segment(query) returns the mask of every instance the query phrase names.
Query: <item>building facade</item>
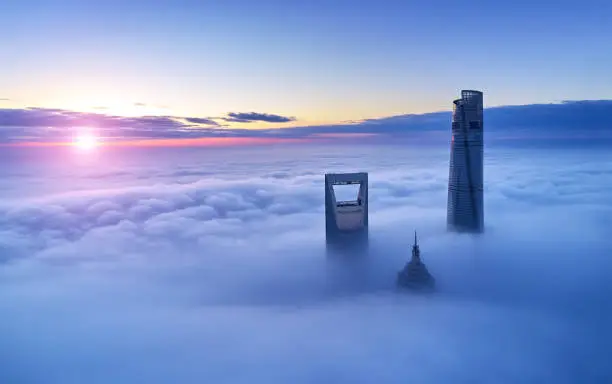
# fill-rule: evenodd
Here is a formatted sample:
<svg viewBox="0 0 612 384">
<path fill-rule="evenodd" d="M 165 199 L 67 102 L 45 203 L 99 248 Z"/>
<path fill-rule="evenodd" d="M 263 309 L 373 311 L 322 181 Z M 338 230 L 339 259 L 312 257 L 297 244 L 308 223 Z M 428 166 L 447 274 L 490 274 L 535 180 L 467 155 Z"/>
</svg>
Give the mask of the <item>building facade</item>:
<svg viewBox="0 0 612 384">
<path fill-rule="evenodd" d="M 341 252 L 346 251 L 364 250 L 367 246 L 368 242 L 368 173 L 344 173 L 342 174 L 325 174 L 325 205 L 326 227 L 326 242 L 328 250 L 337 251 Z M 350 184 L 358 184 L 359 188 L 354 200 L 344 201 L 339 201 L 334 190 L 334 185 L 347 185 Z"/>
<path fill-rule="evenodd" d="M 449 230 L 460 232 L 484 232 L 484 215 L 483 182 L 484 170 L 483 125 L 483 92 L 471 90 L 462 90 L 460 99 L 455 100 L 453 107 L 451 148 L 449 174 L 447 212 L 447 226 Z"/>
</svg>

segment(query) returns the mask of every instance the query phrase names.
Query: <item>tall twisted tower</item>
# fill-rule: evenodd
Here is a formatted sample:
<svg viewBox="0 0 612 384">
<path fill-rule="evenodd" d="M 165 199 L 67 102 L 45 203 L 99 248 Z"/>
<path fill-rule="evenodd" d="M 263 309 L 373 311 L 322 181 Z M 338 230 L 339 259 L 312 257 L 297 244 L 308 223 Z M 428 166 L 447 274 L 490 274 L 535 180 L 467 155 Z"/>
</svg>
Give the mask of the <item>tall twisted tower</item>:
<svg viewBox="0 0 612 384">
<path fill-rule="evenodd" d="M 483 174 L 483 92 L 471 90 L 462 90 L 460 99 L 454 101 L 452 121 L 452 132 L 448 192 L 447 215 L 447 226 L 449 230 L 460 232 L 484 232 Z"/>
</svg>

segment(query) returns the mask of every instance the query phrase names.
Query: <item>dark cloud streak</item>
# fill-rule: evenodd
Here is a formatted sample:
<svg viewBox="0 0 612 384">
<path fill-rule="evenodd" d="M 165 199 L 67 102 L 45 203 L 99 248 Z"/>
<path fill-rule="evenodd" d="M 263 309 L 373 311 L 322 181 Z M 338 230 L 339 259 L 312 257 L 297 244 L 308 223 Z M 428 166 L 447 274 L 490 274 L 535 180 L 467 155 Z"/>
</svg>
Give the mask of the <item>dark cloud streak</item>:
<svg viewBox="0 0 612 384">
<path fill-rule="evenodd" d="M 231 120 L 229 121 L 240 122 L 256 122 L 256 121 L 272 123 L 284 123 L 294 121 L 297 119 L 294 117 L 288 117 L 272 114 L 261 113 L 251 112 L 241 113 L 231 112 L 227 114 Z"/>
<path fill-rule="evenodd" d="M 191 123 L 206 125 L 219 126 L 219 124 L 213 120 L 211 119 L 206 118 L 190 117 L 186 117 L 185 120 Z"/>
</svg>

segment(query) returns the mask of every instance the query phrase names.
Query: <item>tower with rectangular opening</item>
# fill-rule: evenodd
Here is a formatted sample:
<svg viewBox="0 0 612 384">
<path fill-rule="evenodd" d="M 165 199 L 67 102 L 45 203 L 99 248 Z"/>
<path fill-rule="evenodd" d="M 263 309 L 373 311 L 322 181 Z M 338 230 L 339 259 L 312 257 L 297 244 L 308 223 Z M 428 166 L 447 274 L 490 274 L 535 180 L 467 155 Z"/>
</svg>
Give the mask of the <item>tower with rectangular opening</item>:
<svg viewBox="0 0 612 384">
<path fill-rule="evenodd" d="M 362 249 L 367 248 L 368 236 L 368 173 L 359 173 L 325 174 L 325 204 L 326 226 L 326 239 L 327 247 L 338 251 Z"/>
<path fill-rule="evenodd" d="M 483 173 L 483 92 L 471 90 L 461 90 L 461 98 L 453 101 L 452 132 L 448 190 L 447 215 L 447 226 L 449 230 L 460 232 L 480 232 L 484 231 Z"/>
</svg>

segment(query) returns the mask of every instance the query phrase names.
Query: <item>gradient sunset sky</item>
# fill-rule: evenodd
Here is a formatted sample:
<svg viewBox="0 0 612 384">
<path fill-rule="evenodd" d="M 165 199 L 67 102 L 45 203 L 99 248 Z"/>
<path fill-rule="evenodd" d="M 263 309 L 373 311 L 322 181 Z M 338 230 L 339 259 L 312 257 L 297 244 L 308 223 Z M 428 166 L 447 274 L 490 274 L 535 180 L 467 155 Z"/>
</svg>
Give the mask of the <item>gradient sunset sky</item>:
<svg viewBox="0 0 612 384">
<path fill-rule="evenodd" d="M 3 27 L 3 41 L 0 50 L 4 65 L 0 79 L 0 108 L 44 107 L 130 116 L 155 115 L 216 117 L 232 112 L 258 112 L 297 117 L 287 125 L 317 124 L 450 109 L 450 102 L 461 88 L 483 89 L 488 106 L 612 98 L 612 2 L 608 1 L 372 1 L 320 0 L 302 1 L 242 0 L 196 1 L 16 1 L 3 1 L 0 23 Z"/>
</svg>

